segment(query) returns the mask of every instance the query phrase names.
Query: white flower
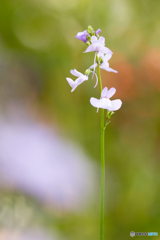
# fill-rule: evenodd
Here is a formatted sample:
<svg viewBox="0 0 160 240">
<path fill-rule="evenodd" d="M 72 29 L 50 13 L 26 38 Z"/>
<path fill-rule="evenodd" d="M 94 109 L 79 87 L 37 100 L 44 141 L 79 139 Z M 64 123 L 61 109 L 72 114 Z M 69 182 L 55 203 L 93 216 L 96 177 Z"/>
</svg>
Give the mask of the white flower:
<svg viewBox="0 0 160 240">
<path fill-rule="evenodd" d="M 114 72 L 116 73 L 119 72 L 109 67 L 109 65 L 108 61 L 112 56 L 113 55 L 109 53 L 104 56 L 104 54 L 100 53 L 99 52 L 98 57 L 102 57 L 103 61 L 100 65 L 100 68 L 110 72 Z M 94 68 L 94 70 L 97 66 L 97 63 L 95 63 L 89 68 Z"/>
<path fill-rule="evenodd" d="M 93 96 L 90 100 L 91 105 L 97 108 L 109 109 L 107 110 L 111 111 L 115 111 L 119 109 L 120 109 L 121 105 L 122 105 L 122 101 L 119 99 L 115 100 L 111 100 L 108 98 L 110 98 L 115 94 L 116 90 L 115 88 L 110 88 L 109 91 L 107 87 L 106 87 L 102 90 L 101 94 L 101 98 L 99 99 L 93 98 Z"/>
<path fill-rule="evenodd" d="M 92 44 L 87 48 L 85 52 L 97 52 L 113 54 L 113 53 L 109 48 L 105 47 L 105 38 L 101 36 L 98 40 L 96 36 L 92 36 L 91 38 L 91 42 Z"/>
<path fill-rule="evenodd" d="M 70 71 L 72 75 L 77 76 L 75 77 L 79 77 L 74 81 L 70 78 L 66 78 L 69 84 L 72 88 L 71 92 L 73 92 L 76 88 L 76 87 L 85 81 L 88 80 L 88 76 L 84 75 L 76 70 L 75 68 L 74 70 L 72 70 Z"/>
</svg>

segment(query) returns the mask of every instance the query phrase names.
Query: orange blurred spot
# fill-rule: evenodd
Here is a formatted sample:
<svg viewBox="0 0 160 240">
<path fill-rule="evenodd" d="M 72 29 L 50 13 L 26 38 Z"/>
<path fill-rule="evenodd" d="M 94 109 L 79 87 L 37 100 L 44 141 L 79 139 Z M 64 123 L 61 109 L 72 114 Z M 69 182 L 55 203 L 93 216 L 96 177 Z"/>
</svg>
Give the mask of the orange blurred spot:
<svg viewBox="0 0 160 240">
<path fill-rule="evenodd" d="M 136 87 L 134 83 L 133 70 L 133 69 L 132 65 L 126 60 L 125 56 L 119 53 L 115 53 L 109 63 L 111 68 L 112 68 L 118 71 L 117 75 L 116 73 L 108 72 L 104 70 L 102 70 L 102 81 L 103 87 L 107 86 L 108 88 L 115 87 L 117 91 L 116 92 L 115 97 L 118 98 L 127 100 L 131 100 L 132 98 L 136 96 Z"/>
<path fill-rule="evenodd" d="M 145 79 L 160 91 L 160 49 L 152 49 L 148 51 L 144 57 L 141 62 L 142 67 L 144 68 L 145 74 Z"/>
</svg>

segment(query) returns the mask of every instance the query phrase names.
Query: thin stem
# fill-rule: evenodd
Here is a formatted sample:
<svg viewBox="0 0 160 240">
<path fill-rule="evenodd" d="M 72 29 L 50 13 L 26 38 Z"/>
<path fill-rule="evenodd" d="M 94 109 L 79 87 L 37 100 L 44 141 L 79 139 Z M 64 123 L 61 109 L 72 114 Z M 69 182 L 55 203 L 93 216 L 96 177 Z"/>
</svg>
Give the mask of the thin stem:
<svg viewBox="0 0 160 240">
<path fill-rule="evenodd" d="M 96 59 L 98 71 L 98 75 L 97 73 L 98 77 L 98 81 L 100 90 L 100 94 L 101 96 L 102 89 L 102 85 L 100 71 L 100 65 L 98 56 L 96 53 Z"/>
<path fill-rule="evenodd" d="M 104 201 L 105 183 L 105 167 L 104 150 L 104 134 L 105 130 L 104 125 L 104 109 L 101 109 L 101 201 L 100 218 L 100 240 L 103 240 L 104 238 Z M 98 69 L 98 79 L 100 91 L 100 95 L 101 95 L 102 89 L 102 85 L 100 71 L 100 64 L 99 62 L 98 55 L 96 55 L 96 59 L 98 63 L 97 65 Z"/>
</svg>

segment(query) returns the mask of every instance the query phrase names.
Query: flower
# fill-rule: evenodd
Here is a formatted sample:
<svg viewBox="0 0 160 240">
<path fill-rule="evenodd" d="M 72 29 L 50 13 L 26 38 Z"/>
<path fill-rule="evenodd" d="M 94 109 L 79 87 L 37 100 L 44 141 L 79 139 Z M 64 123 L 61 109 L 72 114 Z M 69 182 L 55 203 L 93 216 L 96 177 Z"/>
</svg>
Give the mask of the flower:
<svg viewBox="0 0 160 240">
<path fill-rule="evenodd" d="M 101 31 L 102 30 L 98 29 L 95 34 L 98 35 Z"/>
<path fill-rule="evenodd" d="M 84 42 L 84 43 L 88 41 L 87 36 L 89 36 L 89 35 L 85 29 L 83 32 L 78 32 L 76 37 L 75 35 L 75 39 L 76 38 Z"/>
<path fill-rule="evenodd" d="M 109 65 L 108 61 L 112 56 L 113 55 L 109 53 L 104 56 L 104 54 L 102 53 L 98 53 L 98 57 L 101 57 L 102 61 L 101 65 L 100 63 L 100 68 L 110 72 L 114 72 L 116 73 L 119 72 L 109 67 Z M 93 64 L 90 68 L 94 68 L 94 70 L 97 66 L 97 63 Z"/>
<path fill-rule="evenodd" d="M 73 92 L 76 88 L 76 87 L 85 81 L 88 80 L 88 76 L 84 75 L 76 70 L 75 68 L 74 70 L 72 70 L 70 71 L 72 75 L 77 76 L 75 77 L 79 77 L 74 81 L 70 78 L 66 78 L 66 80 L 67 80 L 69 84 L 72 88 L 71 92 Z"/>
<path fill-rule="evenodd" d="M 99 52 L 109 54 L 113 54 L 113 53 L 109 48 L 105 47 L 105 38 L 101 36 L 98 40 L 96 36 L 92 36 L 91 39 L 91 45 L 87 48 L 85 52 L 94 52 L 92 51 L 97 52 Z"/>
<path fill-rule="evenodd" d="M 91 105 L 97 108 L 109 109 L 107 110 L 111 111 L 115 111 L 119 109 L 120 109 L 121 105 L 122 105 L 122 101 L 120 99 L 112 100 L 108 99 L 110 98 L 115 94 L 116 90 L 115 88 L 110 88 L 109 91 L 107 87 L 106 87 L 102 90 L 101 94 L 101 98 L 99 99 L 93 98 L 93 96 L 90 100 Z"/>
</svg>

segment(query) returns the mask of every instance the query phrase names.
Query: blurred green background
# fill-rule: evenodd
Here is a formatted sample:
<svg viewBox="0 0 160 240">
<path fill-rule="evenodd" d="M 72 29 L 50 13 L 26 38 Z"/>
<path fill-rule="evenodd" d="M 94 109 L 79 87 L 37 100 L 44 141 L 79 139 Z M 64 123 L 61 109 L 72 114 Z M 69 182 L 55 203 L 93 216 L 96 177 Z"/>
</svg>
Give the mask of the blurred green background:
<svg viewBox="0 0 160 240">
<path fill-rule="evenodd" d="M 81 146 L 95 164 L 100 167 L 100 115 L 89 103 L 90 97 L 99 97 L 98 88 L 94 88 L 95 80 L 90 80 L 82 84 L 72 93 L 65 77 L 72 77 L 69 70 L 75 68 L 82 73 L 93 64 L 94 53 L 83 53 L 87 45 L 73 37 L 79 32 L 85 30 L 90 24 L 96 31 L 99 27 L 102 31 L 101 35 L 105 37 L 107 47 L 111 49 L 114 53 L 110 62 L 110 67 L 118 71 L 118 74 L 102 71 L 103 86 L 114 87 L 118 90 L 114 98 L 120 98 L 123 102 L 122 107 L 112 118 L 111 124 L 107 127 L 105 148 L 106 154 L 106 187 L 105 210 L 105 239 L 130 239 L 129 231 L 146 232 L 154 231 L 160 233 L 160 150 L 160 28 L 160 1 L 141 0 L 137 1 L 133 0 L 100 0 L 22 0 L 0 0 L 0 105 L 3 110 L 13 101 L 21 101 L 28 105 L 41 121 L 54 126 L 62 135 Z M 99 239 L 99 217 L 100 191 L 97 191 L 96 201 L 92 200 L 89 206 L 82 212 L 49 211 L 47 206 L 42 205 L 29 197 L 18 192 L 6 190 L 3 188 L 0 193 L 1 197 L 0 215 L 4 215 L 0 222 L 1 230 L 6 228 L 4 219 L 12 219 L 12 228 L 22 228 L 21 222 L 28 208 L 32 214 L 30 220 L 25 222 L 24 227 L 35 226 L 42 227 L 51 233 L 55 231 L 61 234 L 65 239 L 74 240 L 94 240 Z M 17 222 L 12 215 L 3 211 L 8 206 L 13 210 L 18 207 L 21 216 Z"/>
</svg>

